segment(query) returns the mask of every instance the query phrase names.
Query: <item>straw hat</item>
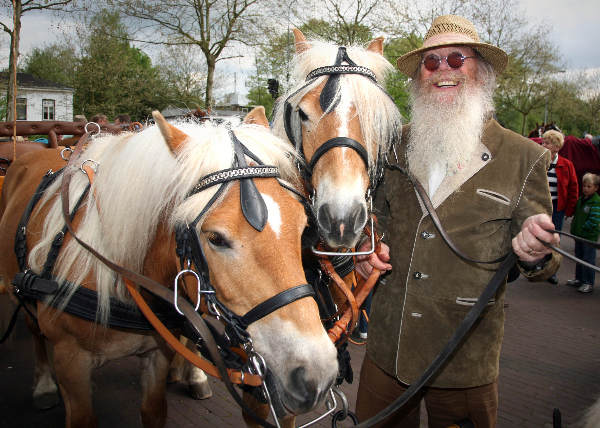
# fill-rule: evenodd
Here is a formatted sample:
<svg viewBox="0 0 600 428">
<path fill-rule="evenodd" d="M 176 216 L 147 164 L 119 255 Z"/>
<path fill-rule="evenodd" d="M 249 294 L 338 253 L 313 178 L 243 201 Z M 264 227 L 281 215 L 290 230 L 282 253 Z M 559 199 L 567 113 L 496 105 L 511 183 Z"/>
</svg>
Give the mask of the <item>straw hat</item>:
<svg viewBox="0 0 600 428">
<path fill-rule="evenodd" d="M 422 47 L 412 51 L 398 58 L 397 63 L 398 69 L 405 74 L 412 77 L 418 69 L 421 61 L 421 54 L 430 49 L 446 46 L 450 46 L 461 45 L 470 47 L 477 51 L 492 67 L 497 74 L 501 73 L 505 68 L 508 62 L 508 56 L 503 50 L 493 45 L 481 42 L 477 32 L 472 22 L 462 17 L 454 15 L 445 15 L 436 18 L 426 35 Z"/>
</svg>

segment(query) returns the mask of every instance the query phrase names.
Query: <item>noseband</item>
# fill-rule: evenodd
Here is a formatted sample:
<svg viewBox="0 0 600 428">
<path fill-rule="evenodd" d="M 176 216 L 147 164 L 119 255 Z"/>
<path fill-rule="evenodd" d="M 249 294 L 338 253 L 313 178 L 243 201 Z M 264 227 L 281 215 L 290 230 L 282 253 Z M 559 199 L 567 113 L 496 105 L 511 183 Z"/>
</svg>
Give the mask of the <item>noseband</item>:
<svg viewBox="0 0 600 428">
<path fill-rule="evenodd" d="M 204 295 L 210 313 L 226 323 L 226 331 L 234 346 L 248 344 L 250 339 L 247 329 L 250 324 L 261 319 L 280 308 L 302 298 L 314 295 L 314 289 L 308 284 L 302 284 L 283 291 L 259 304 L 242 316 L 237 315 L 217 298 L 215 289 L 211 283 L 208 265 L 199 238 L 196 227 L 201 218 L 205 215 L 218 198 L 224 193 L 227 183 L 236 180 L 240 182 L 240 202 L 243 214 L 250 225 L 258 231 L 262 231 L 268 219 L 268 213 L 266 205 L 252 178 L 280 177 L 278 167 L 265 165 L 262 161 L 240 142 L 233 132 L 229 131 L 234 148 L 234 161 L 232 167 L 212 173 L 200 179 L 197 185 L 192 188 L 187 198 L 216 185 L 221 185 L 200 213 L 189 225 L 180 225 L 176 227 L 177 252 L 183 271 L 188 271 L 192 263 L 197 267 L 198 295 Z M 248 166 L 245 159 L 245 154 L 259 164 L 257 166 Z"/>
<path fill-rule="evenodd" d="M 346 74 L 354 74 L 363 76 L 369 79 L 391 99 L 391 97 L 377 81 L 375 74 L 369 68 L 358 65 L 349 58 L 345 47 L 339 47 L 334 66 L 326 66 L 317 68 L 308 73 L 305 84 L 289 96 L 284 103 L 284 126 L 286 134 L 300 155 L 304 156 L 302 136 L 302 125 L 298 110 L 291 105 L 290 99 L 315 82 L 316 79 L 322 76 L 328 76 L 327 81 L 320 95 L 319 102 L 324 114 L 329 114 L 336 108 L 341 98 L 338 91 L 341 75 Z M 301 169 L 306 183 L 310 188 L 310 181 L 315 166 L 322 156 L 330 150 L 337 147 L 346 147 L 355 151 L 362 158 L 368 174 L 369 168 L 369 155 L 364 146 L 354 139 L 347 137 L 336 137 L 325 141 L 315 152 L 309 162 L 305 159 L 305 166 Z M 375 189 L 383 176 L 383 155 L 380 149 L 378 156 L 375 175 L 370 178 L 370 188 L 371 192 Z"/>
</svg>

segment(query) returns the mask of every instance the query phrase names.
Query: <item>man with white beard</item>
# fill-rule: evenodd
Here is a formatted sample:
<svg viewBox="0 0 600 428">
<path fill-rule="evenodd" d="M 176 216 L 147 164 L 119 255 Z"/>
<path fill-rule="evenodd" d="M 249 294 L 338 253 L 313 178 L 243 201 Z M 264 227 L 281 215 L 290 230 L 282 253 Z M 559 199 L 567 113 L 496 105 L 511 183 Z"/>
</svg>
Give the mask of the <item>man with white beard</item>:
<svg viewBox="0 0 600 428">
<path fill-rule="evenodd" d="M 513 250 L 519 258 L 518 267 L 522 274 L 533 280 L 544 280 L 555 272 L 560 262 L 560 255 L 553 253 L 537 239 L 558 245 L 559 236 L 546 231 L 554 229 L 549 215 L 552 210 L 546 172 L 550 162 L 550 153 L 539 145 L 501 126 L 494 120 L 492 95 L 496 85 L 495 78 L 507 65 L 507 54 L 497 47 L 481 42 L 472 23 L 461 17 L 448 15 L 436 18 L 425 38 L 423 47 L 400 57 L 397 62 L 399 70 L 412 78 L 412 122 L 403 129 L 402 141 L 389 158 L 412 174 L 424 187 L 450 239 L 465 254 L 475 260 L 493 260 Z M 362 422 L 373 416 L 390 404 L 421 376 L 445 345 L 492 277 L 498 265 L 471 263 L 459 258 L 442 239 L 407 176 L 400 172 L 388 170 L 377 196 L 387 244 L 382 254 L 365 257 L 356 269 L 365 277 L 373 266 L 390 271 L 385 285 L 378 288 L 373 300 L 366 354 L 361 372 L 356 414 Z M 467 336 L 421 394 L 377 427 L 419 427 L 419 406 L 421 398 L 425 398 L 429 428 L 445 428 L 468 418 L 477 427 L 494 427 L 497 419 L 497 380 L 504 319 L 504 283 Z"/>
</svg>

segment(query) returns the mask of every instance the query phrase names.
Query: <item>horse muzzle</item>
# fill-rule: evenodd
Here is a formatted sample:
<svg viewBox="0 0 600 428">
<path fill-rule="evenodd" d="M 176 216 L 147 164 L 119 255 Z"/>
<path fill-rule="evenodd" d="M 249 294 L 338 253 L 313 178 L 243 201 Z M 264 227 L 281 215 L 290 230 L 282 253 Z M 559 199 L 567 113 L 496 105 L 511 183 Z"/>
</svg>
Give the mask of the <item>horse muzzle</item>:
<svg viewBox="0 0 600 428">
<path fill-rule="evenodd" d="M 318 208 L 316 217 L 321 236 L 325 239 L 326 243 L 332 248 L 350 248 L 354 246 L 358 240 L 362 232 L 368 218 L 366 204 L 356 201 L 345 209 L 328 202 L 324 203 Z"/>
<path fill-rule="evenodd" d="M 273 407 L 279 418 L 289 414 L 296 415 L 308 413 L 320 404 L 333 384 L 335 376 L 325 381 L 321 378 L 312 377 L 308 375 L 308 371 L 304 366 L 299 366 L 291 371 L 284 382 L 269 370 L 265 380 L 271 396 Z"/>
</svg>

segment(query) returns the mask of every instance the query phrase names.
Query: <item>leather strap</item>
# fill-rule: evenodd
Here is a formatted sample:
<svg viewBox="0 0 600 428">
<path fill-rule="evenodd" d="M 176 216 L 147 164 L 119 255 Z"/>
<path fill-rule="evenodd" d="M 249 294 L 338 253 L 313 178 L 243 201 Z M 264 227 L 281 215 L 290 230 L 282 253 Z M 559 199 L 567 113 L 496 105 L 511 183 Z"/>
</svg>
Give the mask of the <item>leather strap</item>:
<svg viewBox="0 0 600 428">
<path fill-rule="evenodd" d="M 241 317 L 242 327 L 245 329 L 252 323 L 264 317 L 278 309 L 288 304 L 305 297 L 313 297 L 315 293 L 313 288 L 308 284 L 303 284 L 287 289 L 275 295 L 256 306 Z"/>
<path fill-rule="evenodd" d="M 517 260 L 517 256 L 511 252 L 504 260 L 480 296 L 475 304 L 468 313 L 445 346 L 417 381 L 414 382 L 405 392 L 386 408 L 373 417 L 357 425 L 360 428 L 372 427 L 385 419 L 401 408 L 419 391 L 424 387 L 431 378 L 442 366 L 453 353 L 456 348 L 462 341 L 465 336 L 470 330 L 488 304 L 489 300 L 494 297 L 499 287 L 503 284 L 508 273 Z"/>
<path fill-rule="evenodd" d="M 124 281 L 129 292 L 144 315 L 160 335 L 176 352 L 180 354 L 187 360 L 210 375 L 217 378 L 222 378 L 217 367 L 191 351 L 178 340 L 164 325 L 156 316 L 132 282 L 124 277 Z M 245 374 L 242 382 L 241 372 L 227 369 L 228 375 L 232 383 L 249 385 L 250 386 L 260 386 L 262 383 L 261 377 L 255 375 Z M 205 334 L 202 334 L 202 338 L 205 339 Z M 183 303 L 179 303 L 180 309 Z"/>
<path fill-rule="evenodd" d="M 316 149 L 312 157 L 308 166 L 308 173 L 312 176 L 312 172 L 319 159 L 328 151 L 336 147 L 347 147 L 352 149 L 359 154 L 364 163 L 368 172 L 368 154 L 365 148 L 360 143 L 353 139 L 346 137 L 336 137 L 327 141 Z"/>
<path fill-rule="evenodd" d="M 352 329 L 347 327 L 349 326 L 353 327 L 358 319 L 358 314 L 355 316 L 353 307 L 349 306 L 344 312 L 339 319 L 328 331 L 328 335 L 333 342 L 337 344 L 341 344 L 340 339 L 347 338 L 348 331 Z M 381 275 L 381 271 L 377 269 L 373 268 L 369 277 L 365 280 L 359 276 L 358 283 L 353 292 L 353 296 L 355 301 L 357 312 L 377 283 Z M 375 251 L 379 252 L 381 247 L 379 237 L 376 233 L 375 238 L 376 244 Z M 365 234 L 369 235 L 374 232 L 365 227 Z"/>
<path fill-rule="evenodd" d="M 346 299 L 348 306 L 344 312 L 349 313 L 349 317 L 342 322 L 341 317 L 328 332 L 328 335 L 335 344 L 341 335 L 347 331 L 350 325 L 350 330 L 358 322 L 359 310 L 359 306 L 354 295 L 341 277 L 336 272 L 331 262 L 328 258 L 320 258 L 320 262 L 321 266 L 326 273 L 332 280 L 338 290 L 342 292 Z M 337 332 L 341 329 L 344 330 L 338 335 L 329 333 L 333 330 Z"/>
</svg>

